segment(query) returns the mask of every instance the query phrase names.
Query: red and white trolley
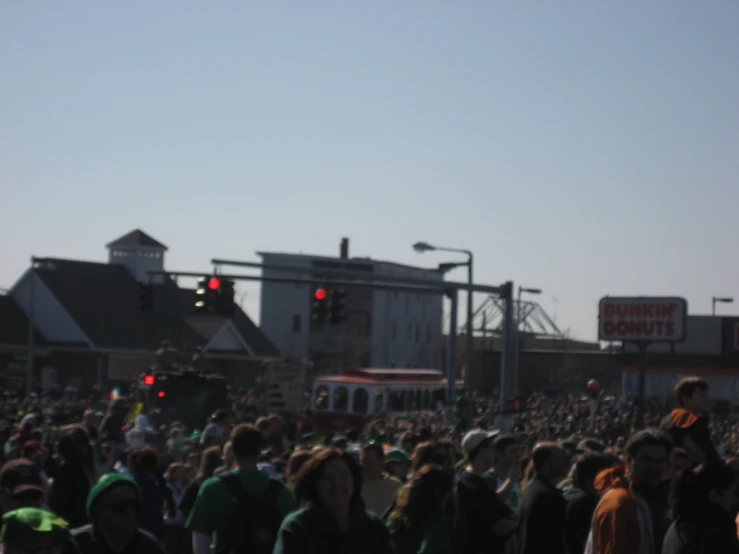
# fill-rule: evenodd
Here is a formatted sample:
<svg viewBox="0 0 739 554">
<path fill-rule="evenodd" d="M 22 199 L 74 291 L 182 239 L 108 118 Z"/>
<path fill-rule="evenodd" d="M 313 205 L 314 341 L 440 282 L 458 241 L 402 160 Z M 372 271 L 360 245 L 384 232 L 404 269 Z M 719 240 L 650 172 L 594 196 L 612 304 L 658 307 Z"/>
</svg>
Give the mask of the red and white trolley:
<svg viewBox="0 0 739 554">
<path fill-rule="evenodd" d="M 365 423 L 380 414 L 394 415 L 412 412 L 435 410 L 440 402 L 444 402 L 447 385 L 447 380 L 442 371 L 414 369 L 358 369 L 345 371 L 343 375 L 318 377 L 314 380 L 311 401 L 311 406 L 314 416 L 314 421 L 319 429 L 325 431 L 340 431 L 361 430 Z M 457 380 L 456 389 L 460 391 L 463 387 L 463 380 Z"/>
</svg>

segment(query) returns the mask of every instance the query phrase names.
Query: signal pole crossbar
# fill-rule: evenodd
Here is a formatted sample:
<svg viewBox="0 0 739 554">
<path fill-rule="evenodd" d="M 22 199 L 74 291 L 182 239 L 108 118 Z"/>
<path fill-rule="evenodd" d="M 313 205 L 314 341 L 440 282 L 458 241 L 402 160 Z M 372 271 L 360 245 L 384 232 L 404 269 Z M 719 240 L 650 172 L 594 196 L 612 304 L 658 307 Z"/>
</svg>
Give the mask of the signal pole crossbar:
<svg viewBox="0 0 739 554">
<path fill-rule="evenodd" d="M 500 412 L 507 415 L 512 413 L 513 388 L 514 345 L 513 288 L 513 282 L 507 282 L 500 286 L 480 285 L 472 283 L 442 281 L 398 276 L 374 275 L 356 271 L 321 268 L 314 268 L 313 271 L 317 276 L 313 278 L 275 277 L 217 273 L 218 278 L 234 281 L 259 281 L 292 284 L 305 284 L 318 286 L 352 288 L 368 288 L 380 290 L 403 291 L 424 294 L 443 294 L 451 300 L 451 319 L 455 323 L 458 310 L 458 291 L 462 290 L 500 295 L 505 301 L 506 314 L 504 331 L 504 347 L 501 365 Z M 456 400 L 457 340 L 456 323 L 450 326 L 446 359 L 447 373 L 447 386 L 446 397 L 448 409 L 452 410 Z M 215 266 L 230 266 L 291 272 L 299 271 L 305 273 L 306 267 L 277 266 L 251 262 L 214 259 L 210 262 Z M 203 273 L 176 271 L 150 271 L 150 275 L 160 275 L 203 278 Z"/>
</svg>

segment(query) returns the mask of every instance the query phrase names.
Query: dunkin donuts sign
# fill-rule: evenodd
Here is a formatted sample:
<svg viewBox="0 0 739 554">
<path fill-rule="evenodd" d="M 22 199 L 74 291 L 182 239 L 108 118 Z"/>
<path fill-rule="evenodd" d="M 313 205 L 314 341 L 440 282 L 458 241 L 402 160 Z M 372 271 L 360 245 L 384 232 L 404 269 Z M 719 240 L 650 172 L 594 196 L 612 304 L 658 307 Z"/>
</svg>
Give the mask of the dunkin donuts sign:
<svg viewBox="0 0 739 554">
<path fill-rule="evenodd" d="M 676 297 L 607 297 L 602 299 L 599 304 L 599 340 L 608 341 L 635 342 L 681 342 L 685 340 L 686 334 L 687 303 L 685 299 Z"/>
</svg>

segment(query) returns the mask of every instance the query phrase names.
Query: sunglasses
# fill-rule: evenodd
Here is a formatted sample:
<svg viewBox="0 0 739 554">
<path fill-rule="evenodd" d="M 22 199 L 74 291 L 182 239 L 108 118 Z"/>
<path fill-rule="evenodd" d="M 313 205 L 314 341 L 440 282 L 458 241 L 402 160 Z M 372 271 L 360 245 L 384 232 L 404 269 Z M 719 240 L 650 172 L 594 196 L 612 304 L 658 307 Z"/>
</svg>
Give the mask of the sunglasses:
<svg viewBox="0 0 739 554">
<path fill-rule="evenodd" d="M 139 505 L 138 501 L 134 499 L 130 499 L 126 500 L 122 500 L 108 504 L 104 507 L 109 510 L 117 514 L 122 514 L 126 512 L 129 508 L 134 511 L 138 511 Z"/>
</svg>

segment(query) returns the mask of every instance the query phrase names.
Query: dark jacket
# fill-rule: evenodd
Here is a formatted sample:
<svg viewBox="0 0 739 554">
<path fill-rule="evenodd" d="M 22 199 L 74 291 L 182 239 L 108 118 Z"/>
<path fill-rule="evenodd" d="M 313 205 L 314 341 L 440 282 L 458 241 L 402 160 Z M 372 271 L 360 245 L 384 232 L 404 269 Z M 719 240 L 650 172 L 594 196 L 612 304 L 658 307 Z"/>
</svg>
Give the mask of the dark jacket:
<svg viewBox="0 0 739 554">
<path fill-rule="evenodd" d="M 672 524 L 666 534 L 662 549 L 662 554 L 739 554 L 739 541 L 736 526 L 730 515 L 723 511 L 717 505 L 716 509 L 711 509 L 701 514 L 700 520 L 694 521 L 679 519 Z"/>
<path fill-rule="evenodd" d="M 139 530 L 133 541 L 121 552 L 115 552 L 103 542 L 97 540 L 94 534 L 92 525 L 88 525 L 72 531 L 72 543 L 63 549 L 62 554 L 164 554 L 164 550 L 154 537 L 144 531 Z"/>
<path fill-rule="evenodd" d="M 685 449 L 695 465 L 721 463 L 721 460 L 712 441 L 708 418 L 697 415 L 682 408 L 677 408 L 664 418 L 660 426 L 670 437 L 674 446 Z"/>
<path fill-rule="evenodd" d="M 593 515 L 599 499 L 597 495 L 589 493 L 585 491 L 580 491 L 567 500 L 564 535 L 566 550 L 569 554 L 583 554 L 585 546 L 592 522 Z"/>
<path fill-rule="evenodd" d="M 453 550 L 451 528 L 443 511 L 439 511 L 432 514 L 425 520 L 414 528 L 403 528 L 396 532 L 391 534 L 391 540 L 395 550 L 395 554 L 452 554 Z"/>
<path fill-rule="evenodd" d="M 171 494 L 161 479 L 154 475 L 149 474 L 135 475 L 135 480 L 139 488 L 141 496 L 138 517 L 138 524 L 140 528 L 150 533 L 160 541 L 164 534 L 164 524 L 163 520 L 167 498 L 167 493 Z"/>
<path fill-rule="evenodd" d="M 540 477 L 536 477 L 526 488 L 522 496 L 521 510 L 519 515 L 518 542 L 520 554 L 565 554 L 564 537 L 566 503 L 562 494 L 556 487 Z"/>
<path fill-rule="evenodd" d="M 504 552 L 506 543 L 509 536 L 501 537 L 496 536 L 492 530 L 493 525 L 503 519 L 513 518 L 512 511 L 497 495 L 494 489 L 489 486 L 485 479 L 470 472 L 464 471 L 458 475 L 457 490 L 457 503 L 458 515 L 455 536 L 456 551 L 460 554 L 499 554 Z"/>
<path fill-rule="evenodd" d="M 87 497 L 91 487 L 89 478 L 85 469 L 81 463 L 74 461 L 58 463 L 55 469 L 54 478 L 49 498 L 49 506 L 52 511 L 64 519 L 73 527 L 84 525 L 89 521 L 86 514 L 86 507 Z"/>
</svg>

